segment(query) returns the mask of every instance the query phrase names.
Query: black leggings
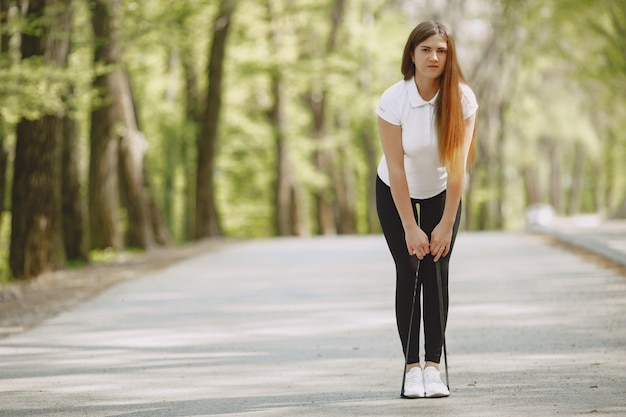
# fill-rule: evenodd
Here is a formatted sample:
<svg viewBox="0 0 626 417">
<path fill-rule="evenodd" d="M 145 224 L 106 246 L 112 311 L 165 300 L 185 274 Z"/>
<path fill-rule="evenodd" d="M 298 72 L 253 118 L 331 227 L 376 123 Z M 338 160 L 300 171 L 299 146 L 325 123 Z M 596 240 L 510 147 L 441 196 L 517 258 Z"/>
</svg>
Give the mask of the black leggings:
<svg viewBox="0 0 626 417">
<path fill-rule="evenodd" d="M 408 253 L 403 226 L 392 197 L 390 188 L 377 177 L 376 190 L 377 210 L 381 226 L 396 267 L 396 320 L 404 354 L 406 355 L 408 334 L 415 282 L 415 276 L 417 265 L 417 257 Z M 423 302 L 425 361 L 439 363 L 442 345 L 438 290 L 433 256 L 428 255 L 420 262 L 419 279 L 423 293 Z M 446 196 L 444 191 L 437 196 L 426 199 L 411 199 L 414 215 L 418 221 L 417 203 L 420 207 L 420 228 L 430 237 L 433 230 L 440 221 L 443 214 Z M 462 204 L 459 204 L 449 254 L 440 259 L 444 309 L 444 327 L 447 320 L 448 304 L 448 278 L 449 262 L 459 225 Z M 419 292 L 416 296 L 408 358 L 408 364 L 419 362 L 419 337 L 421 310 Z"/>
</svg>

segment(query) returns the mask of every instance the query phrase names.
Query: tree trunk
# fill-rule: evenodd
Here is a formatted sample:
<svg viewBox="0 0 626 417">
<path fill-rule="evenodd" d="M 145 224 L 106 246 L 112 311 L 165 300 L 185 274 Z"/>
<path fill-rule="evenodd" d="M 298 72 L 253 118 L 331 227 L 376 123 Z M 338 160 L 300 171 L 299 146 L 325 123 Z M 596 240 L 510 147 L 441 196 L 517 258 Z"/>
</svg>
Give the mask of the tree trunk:
<svg viewBox="0 0 626 417">
<path fill-rule="evenodd" d="M 616 206 L 614 201 L 615 191 L 614 187 L 617 182 L 618 172 L 617 166 L 624 163 L 617 160 L 615 151 L 618 147 L 618 136 L 614 129 L 611 128 L 607 130 L 603 144 L 602 156 L 603 162 L 603 167 L 601 172 L 603 172 L 604 181 L 602 193 L 602 207 L 606 215 L 610 216 Z"/>
<path fill-rule="evenodd" d="M 592 189 L 594 190 L 593 211 L 603 214 L 605 214 L 604 210 L 606 206 L 604 198 L 604 162 L 601 158 L 593 164 L 593 173 L 590 179 L 592 182 Z"/>
<path fill-rule="evenodd" d="M 10 264 L 13 275 L 18 278 L 31 278 L 44 272 L 63 268 L 65 261 L 65 256 L 61 232 L 60 147 L 61 127 L 57 116 L 45 116 L 37 120 L 23 120 L 18 123 L 17 129 L 13 179 L 11 240 L 10 247 Z M 31 1 L 31 7 L 35 6 Z M 23 42 L 28 40 L 23 38 Z"/>
<path fill-rule="evenodd" d="M 271 1 L 267 0 L 266 4 L 268 21 L 270 29 L 268 34 L 271 54 L 271 61 L 275 63 L 269 70 L 272 105 L 268 113 L 269 122 L 272 127 L 276 158 L 276 165 L 274 189 L 274 225 L 276 236 L 308 235 L 309 229 L 304 202 L 304 191 L 298 179 L 295 171 L 291 152 L 287 140 L 285 112 L 286 98 L 282 69 L 275 58 L 283 46 L 282 41 L 283 34 L 280 29 L 280 25 L 276 21 L 276 11 L 272 9 Z"/>
<path fill-rule="evenodd" d="M 334 186 L 332 169 L 336 159 L 335 150 L 327 144 L 328 140 L 326 136 L 325 126 L 325 102 L 326 92 L 320 91 L 309 93 L 308 104 L 312 114 L 313 122 L 312 138 L 317 142 L 317 148 L 314 158 L 314 162 L 317 169 L 327 179 L 327 184 L 314 192 L 314 198 L 316 210 L 317 229 L 315 233 L 323 235 L 333 235 L 337 233 L 334 210 L 335 204 L 335 197 L 336 187 Z"/>
<path fill-rule="evenodd" d="M 181 163 L 180 156 L 180 145 L 185 139 L 185 128 L 174 130 L 170 122 L 166 122 L 161 125 L 166 129 L 166 137 L 163 145 L 164 149 L 163 155 L 165 168 L 162 172 L 163 178 L 162 184 L 163 204 L 163 214 L 170 230 L 175 231 L 177 226 L 175 222 L 177 218 L 175 211 L 175 202 L 177 198 L 176 180 L 177 174 L 177 170 Z M 179 92 L 178 73 L 177 69 L 180 68 L 180 60 L 177 48 L 171 46 L 168 50 L 166 66 L 168 77 L 167 87 L 164 96 L 164 100 L 169 107 L 175 108 Z"/>
<path fill-rule="evenodd" d="M 13 275 L 19 278 L 27 278 L 36 276 L 44 272 L 62 268 L 66 262 L 62 236 L 61 213 L 61 147 L 62 127 L 61 118 L 56 115 L 45 115 L 39 119 L 31 120 L 22 119 L 17 126 L 12 196 L 12 227 L 9 262 Z M 48 62 L 54 63 L 65 60 L 69 48 L 56 48 L 52 43 L 58 36 L 65 37 L 68 28 L 63 25 L 52 28 L 49 22 L 58 23 L 55 18 L 43 22 L 38 35 L 23 34 L 21 47 L 22 59 L 34 57 L 45 57 Z M 46 0 L 31 0 L 23 4 L 28 21 L 42 21 L 45 12 Z M 57 8 L 60 17 L 71 5 L 70 0 L 57 0 L 48 2 Z"/>
<path fill-rule="evenodd" d="M 165 238 L 161 229 L 165 227 L 161 214 L 151 212 L 157 205 L 149 203 L 152 191 L 148 188 L 150 183 L 146 179 L 145 156 L 147 141 L 140 130 L 129 76 L 121 61 L 121 50 L 118 18 L 121 8 L 120 0 L 92 0 L 93 6 L 92 22 L 96 39 L 96 66 L 103 63 L 112 66 L 113 70 L 104 76 L 95 78 L 106 100 L 103 107 L 91 113 L 99 116 L 92 125 L 92 163 L 99 164 L 101 169 L 97 170 L 93 168 L 95 181 L 94 197 L 90 202 L 95 202 L 105 196 L 111 198 L 115 195 L 115 202 L 108 205 L 105 213 L 99 213 L 99 224 L 93 224 L 105 232 L 100 235 L 108 239 L 96 241 L 99 245 L 108 244 L 116 249 L 120 248 L 117 218 L 108 211 L 119 205 L 118 192 L 121 196 L 127 219 L 126 228 L 126 245 L 147 249 L 155 243 L 153 228 L 157 225 L 157 234 Z M 115 170 L 107 173 L 117 178 L 106 185 L 102 176 L 108 169 Z M 104 155 L 105 163 L 98 160 L 98 155 Z M 154 214 L 156 223 L 151 222 Z M 94 151 L 102 152 L 94 155 Z"/>
<path fill-rule="evenodd" d="M 126 209 L 127 216 L 126 245 L 145 249 L 154 245 L 154 238 L 150 222 L 150 215 L 145 196 L 144 183 L 144 173 L 145 153 L 147 149 L 147 140 L 138 128 L 131 89 L 127 72 L 119 68 L 112 74 L 114 83 L 112 87 L 113 101 L 118 107 L 118 113 L 120 129 L 120 189 L 123 203 Z"/>
<path fill-rule="evenodd" d="M 67 258 L 75 260 L 88 261 L 88 250 L 85 235 L 84 212 L 80 189 L 78 162 L 78 124 L 71 116 L 69 111 L 61 116 L 61 165 L 62 233 L 64 246 Z M 48 60 L 54 61 L 57 66 L 67 68 L 71 45 L 71 34 L 73 13 L 70 1 L 66 1 L 66 7 L 58 10 L 53 31 L 69 35 L 52 37 L 48 43 L 46 54 Z"/>
<path fill-rule="evenodd" d="M 368 171 L 367 184 L 367 233 L 379 233 L 381 230 L 377 214 L 376 201 L 376 185 L 378 161 L 378 154 L 376 145 L 377 141 L 376 137 L 374 133 L 375 129 L 373 125 L 366 123 L 363 131 L 362 138 L 365 148 L 365 152 L 367 163 Z"/>
<path fill-rule="evenodd" d="M 123 119 L 128 120 L 127 127 L 127 131 L 134 132 L 134 136 L 142 140 L 133 146 L 144 150 L 141 154 L 135 153 L 133 158 L 134 170 L 140 170 L 142 175 L 134 177 L 138 183 L 134 186 L 142 192 L 139 194 L 140 200 L 134 204 L 140 208 L 145 215 L 144 224 L 142 221 L 142 226 L 147 228 L 146 234 L 148 238 L 147 242 L 148 246 L 155 243 L 159 245 L 166 246 L 171 244 L 172 240 L 169 227 L 165 215 L 157 201 L 152 183 L 150 180 L 150 174 L 145 156 L 145 148 L 148 143 L 142 133 L 138 116 L 137 103 L 130 81 L 130 77 L 127 71 L 121 73 L 126 80 L 124 84 L 128 86 L 127 92 L 127 96 L 122 95 L 120 100 L 124 105 L 126 117 Z M 124 97 L 129 97 L 129 99 L 124 99 Z"/>
<path fill-rule="evenodd" d="M 8 23 L 8 17 L 10 6 L 10 0 L 0 0 L 0 54 L 8 53 L 9 49 L 9 43 L 10 39 L 6 30 Z M 4 59 L 4 56 L 1 58 Z"/>
<path fill-rule="evenodd" d="M 340 234 L 357 234 L 356 211 L 356 204 L 357 200 L 356 189 L 356 180 L 351 160 L 353 156 L 352 152 L 346 149 L 348 147 L 341 147 L 338 151 L 339 164 L 335 168 L 335 178 L 337 201 L 337 229 Z M 347 125 L 344 129 L 348 129 Z"/>
<path fill-rule="evenodd" d="M 367 233 L 380 233 L 380 225 L 377 214 L 376 201 L 376 187 L 377 169 L 380 156 L 379 155 L 378 138 L 376 134 L 377 130 L 376 119 L 368 114 L 362 124 L 361 131 L 358 140 L 363 144 L 367 167 L 367 198 L 366 202 L 367 224 Z M 368 37 L 363 40 L 362 51 L 362 59 L 360 79 L 361 89 L 364 97 L 369 97 L 372 92 L 372 71 L 371 67 L 372 55 L 370 52 L 373 42 L 375 18 L 370 1 L 364 0 L 362 8 L 362 21 L 364 26 L 363 34 Z"/>
<path fill-rule="evenodd" d="M 474 191 L 476 184 L 475 176 L 472 172 L 468 177 L 468 183 L 467 190 L 465 194 L 465 198 L 463 202 L 463 220 L 464 226 L 466 230 L 477 230 L 477 227 L 474 216 L 472 216 L 474 204 Z"/>
<path fill-rule="evenodd" d="M 83 207 L 80 189 L 78 162 L 78 124 L 67 111 L 60 119 L 61 129 L 61 176 L 62 234 L 65 252 L 68 259 L 88 261 L 88 250 L 84 233 L 85 227 L 83 215 Z M 73 15 L 72 0 L 65 0 L 62 8 L 54 10 L 56 14 L 54 21 L 53 33 L 61 33 L 68 36 L 54 36 L 49 40 L 46 53 L 48 60 L 54 61 L 57 66 L 67 68 L 69 55 L 71 47 L 71 35 Z M 62 2 L 56 1 L 51 3 L 47 3 L 53 7 Z"/>
<path fill-rule="evenodd" d="M 549 159 L 550 174 L 549 177 L 549 200 L 556 213 L 563 214 L 561 176 L 561 161 L 558 146 L 552 139 L 546 139 L 547 155 Z"/>
<path fill-rule="evenodd" d="M 85 223 L 83 213 L 83 204 L 80 191 L 79 175 L 78 170 L 78 123 L 70 117 L 63 117 L 62 154 L 62 218 L 63 238 L 67 259 L 88 261 L 88 246 L 85 234 Z"/>
<path fill-rule="evenodd" d="M 519 70 L 519 64 L 513 60 L 507 51 L 516 50 L 521 38 L 519 28 L 523 24 L 516 19 L 521 13 L 517 9 L 522 2 L 507 2 L 494 4 L 497 8 L 493 15 L 492 35 L 480 53 L 480 58 L 475 60 L 475 66 L 464 73 L 469 74 L 468 80 L 477 97 L 479 104 L 483 110 L 478 113 L 476 143 L 478 152 L 471 186 L 465 196 L 465 200 L 480 200 L 480 203 L 462 204 L 466 214 L 466 226 L 472 228 L 506 228 L 506 214 L 504 210 L 507 187 L 506 167 L 511 165 L 507 161 L 505 138 L 509 136 L 506 125 L 507 121 L 511 86 L 516 83 L 510 82 Z M 467 2 L 455 0 L 454 7 L 449 10 L 454 10 L 452 21 L 460 22 L 463 16 L 463 9 L 467 6 Z M 471 195 L 476 192 L 481 193 L 486 190 L 494 197 L 485 202 L 481 197 Z M 475 215 L 474 208 L 479 211 Z"/>
<path fill-rule="evenodd" d="M 172 244 L 172 239 L 166 218 L 160 208 L 154 195 L 153 187 L 149 179 L 150 177 L 147 169 L 147 165 L 144 163 L 143 167 L 144 171 L 143 175 L 144 187 L 144 195 L 146 202 L 149 220 L 150 220 L 151 233 L 156 243 L 164 246 Z"/>
<path fill-rule="evenodd" d="M 271 78 L 273 99 L 274 103 L 269 114 L 269 120 L 273 127 L 277 161 L 276 165 L 275 192 L 275 228 L 277 236 L 304 235 L 308 234 L 308 225 L 305 214 L 303 199 L 303 190 L 297 179 L 291 155 L 286 139 L 286 129 L 284 115 L 285 97 L 279 68 L 274 68 Z"/>
<path fill-rule="evenodd" d="M 584 172 L 586 157 L 584 147 L 579 141 L 575 146 L 574 150 L 575 154 L 574 158 L 575 162 L 573 168 L 571 188 L 569 196 L 569 201 L 567 209 L 567 214 L 571 216 L 579 213 L 580 211 L 582 200 L 582 194 L 584 186 Z"/>
<path fill-rule="evenodd" d="M 118 216 L 119 204 L 119 177 L 118 173 L 119 143 L 117 135 L 115 131 L 116 111 L 111 92 L 113 84 L 114 73 L 110 72 L 95 76 L 93 87 L 102 99 L 100 103 L 93 108 L 91 114 L 90 148 L 88 201 L 90 220 L 90 244 L 92 249 L 103 249 L 109 247 L 119 251 L 123 248 Z M 118 64 L 120 59 L 119 45 L 115 42 L 111 42 L 111 36 L 115 33 L 113 16 L 111 12 L 115 3 L 119 5 L 119 0 L 89 0 L 92 11 L 91 16 L 95 39 L 94 54 L 94 62 L 96 66 L 113 66 Z"/>
<path fill-rule="evenodd" d="M 541 194 L 538 177 L 535 166 L 527 166 L 523 171 L 526 194 L 526 205 L 529 206 L 541 203 Z"/>
<path fill-rule="evenodd" d="M 284 95 L 280 72 L 280 68 L 275 68 L 270 76 L 272 85 L 273 105 L 269 115 L 270 124 L 272 125 L 277 161 L 276 165 L 275 194 L 275 228 L 277 236 L 287 236 L 296 234 L 294 228 L 295 222 L 292 215 L 294 211 L 292 207 L 294 203 L 292 189 L 291 178 L 294 178 L 293 167 L 291 163 L 287 146 L 285 142 L 284 121 Z"/>
<path fill-rule="evenodd" d="M 312 130 L 312 137 L 317 143 L 317 148 L 314 158 L 314 163 L 318 170 L 327 179 L 327 185 L 314 192 L 317 222 L 317 233 L 325 235 L 337 234 L 338 229 L 337 223 L 340 217 L 346 217 L 347 213 L 338 213 L 341 209 L 338 204 L 339 199 L 345 201 L 346 195 L 340 198 L 337 194 L 343 187 L 337 183 L 336 168 L 335 164 L 339 163 L 335 148 L 330 144 L 326 132 L 326 110 L 328 95 L 323 80 L 318 80 L 311 88 L 307 100 L 312 116 L 313 123 Z M 331 54 L 336 48 L 339 30 L 342 24 L 346 0 L 334 0 L 332 6 L 330 31 L 323 54 L 324 58 Z"/>
<path fill-rule="evenodd" d="M 5 210 L 5 200 L 7 179 L 8 161 L 8 152 L 5 145 L 5 139 L 8 134 L 8 127 L 6 123 L 0 115 L 0 219 Z"/>
<path fill-rule="evenodd" d="M 335 216 L 336 230 L 341 234 L 353 234 L 357 233 L 357 218 L 356 209 L 357 195 L 355 174 L 354 170 L 352 153 L 346 151 L 346 147 L 336 143 L 335 154 L 336 160 L 332 167 L 335 197 L 336 201 Z M 327 43 L 327 52 L 331 53 L 335 51 L 338 43 L 338 35 L 342 24 L 346 6 L 346 0 L 335 0 L 331 14 L 331 31 Z M 351 128 L 345 124 L 345 120 L 337 119 L 335 122 L 337 131 L 346 131 Z"/>
<path fill-rule="evenodd" d="M 223 234 L 216 205 L 215 174 L 215 164 L 218 135 L 218 128 L 222 97 L 223 83 L 223 69 L 227 36 L 236 2 L 232 0 L 221 0 L 218 13 L 213 26 L 213 39 L 210 49 L 208 69 L 208 88 L 201 132 L 197 142 L 198 158 L 196 189 L 196 238 L 199 239 L 210 236 L 219 236 Z"/>
<path fill-rule="evenodd" d="M 0 117 L 0 217 L 5 209 L 6 177 L 8 165 L 8 153 L 5 144 L 5 140 L 8 135 L 8 126 L 1 114 Z M 0 0 L 0 66 L 3 66 L 8 60 L 9 42 L 10 38 L 4 30 L 8 22 L 9 4 L 9 0 Z"/>
<path fill-rule="evenodd" d="M 504 99 L 500 99 L 497 113 L 498 127 L 494 130 L 497 132 L 496 147 L 497 169 L 497 176 L 496 180 L 497 188 L 496 215 L 494 221 L 496 229 L 502 229 L 506 226 L 505 219 L 504 207 L 506 199 L 506 191 L 508 183 L 506 176 L 506 160 L 505 145 L 507 135 L 505 131 L 505 124 L 506 120 L 505 115 L 506 103 Z"/>
<path fill-rule="evenodd" d="M 197 138 L 200 125 L 202 124 L 201 115 L 199 109 L 199 88 L 198 76 L 193 64 L 194 58 L 192 54 L 188 51 L 182 51 L 181 56 L 181 62 L 184 74 L 185 86 L 185 124 L 190 127 L 181 129 L 184 133 L 180 146 L 180 152 L 183 160 L 188 161 L 197 160 L 191 137 Z M 195 182 L 197 175 L 197 170 L 194 164 L 186 163 L 184 171 L 185 173 L 185 184 L 184 188 L 185 202 L 184 218 L 183 222 L 184 232 L 184 240 L 188 241 L 195 238 Z"/>
<path fill-rule="evenodd" d="M 626 199 L 624 199 L 618 208 L 614 213 L 612 213 L 610 217 L 614 219 L 626 219 Z"/>
</svg>

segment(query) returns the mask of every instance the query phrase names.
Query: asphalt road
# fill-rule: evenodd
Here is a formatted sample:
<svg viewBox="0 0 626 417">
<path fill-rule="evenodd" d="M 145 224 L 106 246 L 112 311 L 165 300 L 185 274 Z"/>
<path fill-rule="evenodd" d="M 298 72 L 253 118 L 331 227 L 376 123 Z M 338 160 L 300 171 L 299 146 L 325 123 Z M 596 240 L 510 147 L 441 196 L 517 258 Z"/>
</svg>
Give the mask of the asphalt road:
<svg viewBox="0 0 626 417">
<path fill-rule="evenodd" d="M 440 399 L 400 399 L 403 359 L 393 313 L 394 271 L 382 236 L 263 240 L 231 244 L 137 280 L 125 282 L 25 333 L 0 340 L 0 416 L 100 417 L 269 416 L 411 416 L 415 415 L 458 416 L 626 416 L 626 276 L 585 259 L 538 236 L 500 233 L 461 234 L 458 239 L 451 267 L 451 304 L 447 334 L 451 397 Z"/>
</svg>

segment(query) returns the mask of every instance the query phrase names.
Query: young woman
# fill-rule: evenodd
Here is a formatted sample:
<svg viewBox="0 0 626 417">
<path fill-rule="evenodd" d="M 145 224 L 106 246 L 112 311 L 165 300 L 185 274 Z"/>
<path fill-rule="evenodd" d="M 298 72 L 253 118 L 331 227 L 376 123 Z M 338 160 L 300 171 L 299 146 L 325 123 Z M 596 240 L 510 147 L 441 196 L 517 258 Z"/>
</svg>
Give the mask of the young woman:
<svg viewBox="0 0 626 417">
<path fill-rule="evenodd" d="M 396 267 L 396 320 L 403 349 L 408 358 L 403 396 L 411 398 L 449 396 L 449 390 L 441 381 L 439 367 L 442 345 L 439 302 L 435 263 L 439 261 L 443 288 L 444 322 L 447 318 L 448 304 L 448 265 L 459 224 L 466 167 L 472 153 L 475 121 L 478 105 L 474 94 L 466 82 L 457 60 L 453 36 L 442 23 L 427 21 L 419 24 L 410 34 L 404 49 L 401 68 L 404 79 L 387 89 L 382 95 L 377 109 L 379 132 L 384 155 L 378 167 L 377 189 L 377 209 L 381 226 Z M 423 292 L 423 306 L 420 305 L 420 294 L 416 295 L 413 320 L 411 315 L 418 257 L 419 261 L 419 278 Z M 420 318 L 423 308 L 424 328 L 424 370 L 420 363 L 419 340 Z M 409 323 L 412 323 L 410 345 L 408 345 Z"/>
</svg>

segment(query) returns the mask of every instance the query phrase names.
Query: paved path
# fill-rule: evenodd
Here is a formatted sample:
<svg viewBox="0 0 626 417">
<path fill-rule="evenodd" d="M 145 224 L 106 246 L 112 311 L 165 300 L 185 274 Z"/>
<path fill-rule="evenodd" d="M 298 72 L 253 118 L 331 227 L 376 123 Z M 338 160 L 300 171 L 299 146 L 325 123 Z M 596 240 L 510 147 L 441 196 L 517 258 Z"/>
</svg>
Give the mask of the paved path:
<svg viewBox="0 0 626 417">
<path fill-rule="evenodd" d="M 494 233 L 472 234 L 460 234 L 452 263 L 451 304 L 447 341 L 452 396 L 444 399 L 399 399 L 403 361 L 393 315 L 393 274 L 391 260 L 381 236 L 269 240 L 235 244 L 181 263 L 147 277 L 117 285 L 91 301 L 46 322 L 31 331 L 0 340 L 0 416 L 101 417 L 270 416 L 534 416 L 626 416 L 626 277 L 550 244 L 542 236 Z"/>
<path fill-rule="evenodd" d="M 626 268 L 626 220 L 605 220 L 593 215 L 557 219 L 550 226 L 539 229 L 539 231 L 555 237 L 565 243 L 575 246 L 602 257 L 616 264 Z"/>
</svg>

